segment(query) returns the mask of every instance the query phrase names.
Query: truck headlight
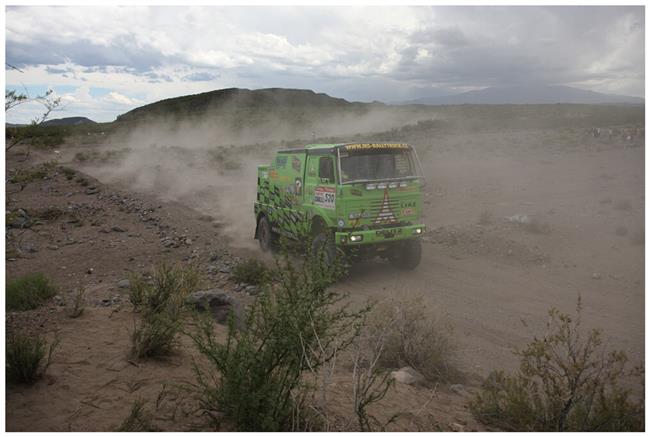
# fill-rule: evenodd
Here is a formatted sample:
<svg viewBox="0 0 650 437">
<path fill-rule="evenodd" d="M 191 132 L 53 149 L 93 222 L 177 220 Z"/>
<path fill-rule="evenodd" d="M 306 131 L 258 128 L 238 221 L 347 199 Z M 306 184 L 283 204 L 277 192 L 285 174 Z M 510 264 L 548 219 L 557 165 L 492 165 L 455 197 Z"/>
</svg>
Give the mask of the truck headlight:
<svg viewBox="0 0 650 437">
<path fill-rule="evenodd" d="M 363 236 L 361 235 L 354 235 L 350 236 L 350 241 L 353 242 L 359 242 L 363 240 Z"/>
<path fill-rule="evenodd" d="M 398 183 L 394 182 L 391 183 L 387 186 L 390 188 L 396 188 L 398 187 Z"/>
<path fill-rule="evenodd" d="M 423 229 L 421 228 L 414 228 L 412 232 L 415 235 L 419 235 L 423 233 Z"/>
<path fill-rule="evenodd" d="M 371 184 L 366 184 L 366 189 L 369 190 L 373 190 L 377 188 L 377 184 L 373 184 L 375 183 Z"/>
<path fill-rule="evenodd" d="M 406 187 L 408 186 L 408 182 L 407 181 L 404 181 L 400 182 L 399 186 L 402 187 Z"/>
<path fill-rule="evenodd" d="M 385 183 L 380 183 L 378 184 L 377 185 L 377 189 L 383 189 L 387 188 L 387 184 Z"/>
</svg>

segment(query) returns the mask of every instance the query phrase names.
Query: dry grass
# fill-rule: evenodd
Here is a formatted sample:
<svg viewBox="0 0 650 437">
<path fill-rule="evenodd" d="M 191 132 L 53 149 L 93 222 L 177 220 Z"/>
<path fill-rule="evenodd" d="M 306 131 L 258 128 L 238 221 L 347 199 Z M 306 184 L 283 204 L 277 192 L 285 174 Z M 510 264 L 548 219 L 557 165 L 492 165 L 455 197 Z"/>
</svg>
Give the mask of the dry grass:
<svg viewBox="0 0 650 437">
<path fill-rule="evenodd" d="M 384 368 L 400 368 L 404 366 L 411 366 L 431 381 L 453 382 L 462 379 L 461 372 L 456 368 L 455 345 L 452 339 L 452 330 L 430 311 L 424 303 L 422 297 L 416 297 L 385 302 L 377 306 L 369 317 L 368 324 L 379 332 L 385 330 L 383 342 L 383 350 L 377 364 Z"/>
</svg>

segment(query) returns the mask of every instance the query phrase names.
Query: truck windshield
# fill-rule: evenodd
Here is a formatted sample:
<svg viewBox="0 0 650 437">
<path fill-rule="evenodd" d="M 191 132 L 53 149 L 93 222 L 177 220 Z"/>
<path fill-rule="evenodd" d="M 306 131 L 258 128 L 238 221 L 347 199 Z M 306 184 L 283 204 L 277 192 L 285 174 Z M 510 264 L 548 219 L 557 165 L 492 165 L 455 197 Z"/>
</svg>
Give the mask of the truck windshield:
<svg viewBox="0 0 650 437">
<path fill-rule="evenodd" d="M 348 152 L 341 152 L 340 156 L 341 176 L 342 183 L 357 181 L 367 181 L 418 177 L 413 156 L 411 150 L 407 149 L 404 150 L 387 150 Z"/>
</svg>

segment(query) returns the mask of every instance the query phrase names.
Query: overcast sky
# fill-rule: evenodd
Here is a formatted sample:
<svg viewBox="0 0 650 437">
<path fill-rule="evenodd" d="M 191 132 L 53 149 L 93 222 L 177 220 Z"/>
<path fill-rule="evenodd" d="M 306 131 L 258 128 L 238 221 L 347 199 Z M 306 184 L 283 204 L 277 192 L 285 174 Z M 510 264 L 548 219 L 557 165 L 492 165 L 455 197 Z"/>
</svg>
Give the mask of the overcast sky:
<svg viewBox="0 0 650 437">
<path fill-rule="evenodd" d="M 109 121 L 132 108 L 161 99 L 229 87 L 258 88 L 274 87 L 307 88 L 350 100 L 394 102 L 428 96 L 450 94 L 491 86 L 532 83 L 573 86 L 608 93 L 644 97 L 644 7 L 515 7 L 296 7 L 71 7 L 24 6 L 6 9 L 6 61 L 22 71 L 6 68 L 7 89 L 25 89 L 33 96 L 52 88 L 64 104 L 64 109 L 53 116 L 86 116 L 97 121 Z M 7 122 L 26 122 L 38 114 L 39 108 L 25 106 L 7 112 Z"/>
</svg>

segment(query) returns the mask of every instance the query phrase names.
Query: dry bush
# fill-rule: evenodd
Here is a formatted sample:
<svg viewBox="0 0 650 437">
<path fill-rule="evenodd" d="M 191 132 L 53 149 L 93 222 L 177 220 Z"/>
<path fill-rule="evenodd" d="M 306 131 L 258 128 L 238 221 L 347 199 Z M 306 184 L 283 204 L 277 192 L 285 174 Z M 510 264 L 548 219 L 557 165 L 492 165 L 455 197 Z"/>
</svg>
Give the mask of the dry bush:
<svg viewBox="0 0 650 437">
<path fill-rule="evenodd" d="M 141 399 L 134 400 L 134 402 L 128 415 L 117 430 L 119 432 L 155 432 L 160 430 L 153 424 L 151 414 L 144 409 L 146 402 Z"/>
<path fill-rule="evenodd" d="M 132 335 L 132 355 L 137 358 L 154 357 L 169 354 L 173 349 L 176 337 L 181 327 L 181 321 L 185 296 L 196 290 L 198 283 L 198 274 L 195 268 L 178 265 L 172 266 L 163 263 L 154 270 L 153 283 L 148 283 L 140 277 L 134 277 L 131 286 L 131 300 L 135 307 L 140 313 L 140 320 L 135 322 L 135 326 Z"/>
<path fill-rule="evenodd" d="M 58 344 L 58 337 L 52 342 L 48 348 L 44 339 L 39 335 L 35 335 L 24 332 L 17 332 L 7 336 L 6 353 L 6 377 L 8 382 L 30 384 L 41 378 L 45 373 L 51 362 L 52 354 Z"/>
<path fill-rule="evenodd" d="M 352 342 L 360 317 L 360 312 L 350 312 L 343 303 L 344 296 L 326 290 L 336 275 L 336 267 L 325 267 L 307 251 L 304 263 L 299 267 L 293 266 L 286 254 L 278 264 L 274 274 L 278 281 L 275 287 L 265 287 L 245 316 L 245 329 L 237 330 L 233 316 L 229 320 L 227 338 L 224 343 L 217 341 L 214 334 L 213 320 L 209 317 L 198 317 L 196 323 L 197 329 L 189 334 L 202 354 L 209 360 L 212 368 L 206 371 L 196 368 L 199 399 L 206 415 L 212 418 L 217 426 L 224 418 L 239 431 L 286 431 L 313 428 L 314 422 L 305 415 L 305 396 L 314 389 L 305 382 L 306 375 L 316 373 L 321 366 L 333 358 L 337 350 L 343 349 Z"/>
<path fill-rule="evenodd" d="M 79 283 L 74 292 L 71 303 L 67 308 L 67 313 L 68 317 L 72 318 L 76 318 L 82 315 L 85 309 L 86 301 L 86 288 L 83 283 Z"/>
<path fill-rule="evenodd" d="M 535 337 L 524 349 L 515 353 L 521 359 L 519 370 L 510 376 L 501 371 L 493 371 L 484 382 L 482 390 L 470 404 L 470 410 L 482 422 L 512 431 L 642 431 L 644 427 L 644 399 L 632 400 L 629 391 L 621 387 L 622 379 L 633 376 L 642 377 L 642 369 L 626 370 L 627 357 L 620 351 L 608 351 L 604 348 L 599 330 L 591 330 L 585 335 L 581 329 L 581 303 L 579 298 L 575 319 L 554 309 L 550 309 L 546 332 L 542 338 Z"/>
<path fill-rule="evenodd" d="M 260 286 L 269 281 L 271 273 L 264 263 L 256 259 L 251 258 L 237 264 L 233 271 L 233 279 L 237 282 L 242 282 L 248 284 Z"/>
<path fill-rule="evenodd" d="M 375 430 L 385 431 L 387 425 L 393 422 L 400 414 L 395 414 L 384 422 L 380 421 L 368 411 L 369 407 L 383 399 L 395 382 L 390 375 L 390 371 L 382 367 L 381 364 L 387 341 L 393 331 L 395 322 L 395 318 L 389 318 L 381 321 L 376 321 L 371 325 L 364 322 L 354 343 L 353 360 L 353 403 L 359 431 L 368 432 Z"/>
<path fill-rule="evenodd" d="M 382 303 L 371 313 L 368 323 L 379 331 L 387 327 L 391 328 L 384 335 L 383 351 L 377 364 L 384 368 L 400 368 L 404 366 L 409 366 L 417 370 L 429 381 L 451 382 L 462 379 L 461 372 L 456 368 L 455 345 L 452 339 L 452 331 L 450 327 L 442 323 L 434 314 L 429 312 L 421 296 L 409 299 L 395 300 Z"/>
</svg>

